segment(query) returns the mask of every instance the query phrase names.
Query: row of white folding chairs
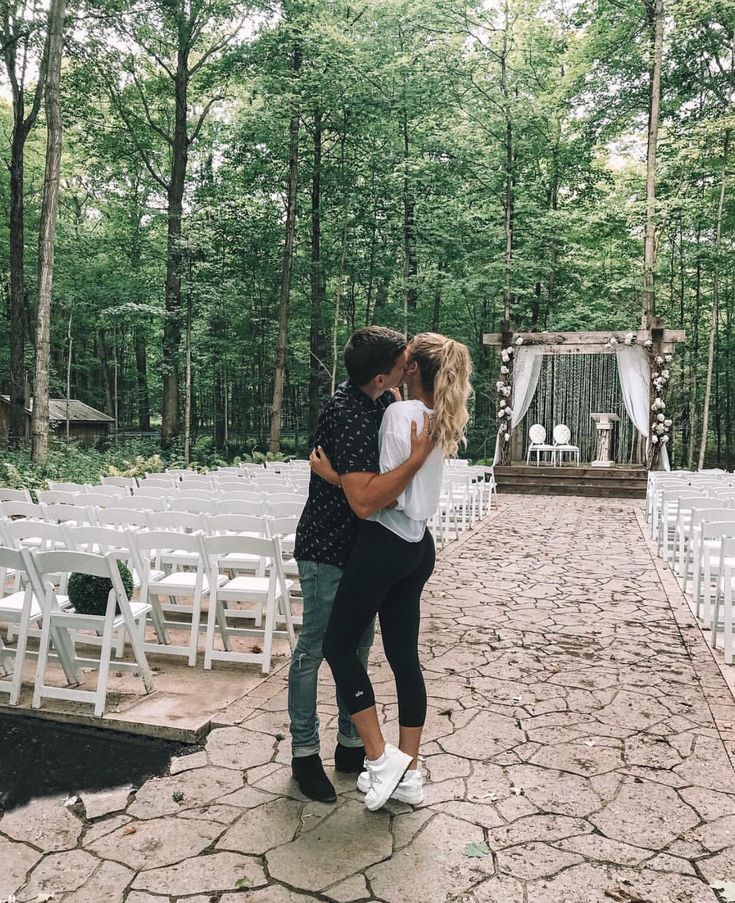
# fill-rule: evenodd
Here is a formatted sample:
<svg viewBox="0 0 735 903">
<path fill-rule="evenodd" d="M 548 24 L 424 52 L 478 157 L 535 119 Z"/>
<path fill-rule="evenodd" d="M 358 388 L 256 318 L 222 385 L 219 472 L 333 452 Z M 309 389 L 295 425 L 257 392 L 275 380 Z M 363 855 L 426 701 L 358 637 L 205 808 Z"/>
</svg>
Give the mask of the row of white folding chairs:
<svg viewBox="0 0 735 903">
<path fill-rule="evenodd" d="M 11 676 L 0 688 L 9 690 L 12 704 L 17 704 L 28 637 L 40 633 L 39 671 L 33 704 L 36 708 L 44 696 L 95 702 L 95 714 L 102 714 L 113 645 L 122 656 L 126 636 L 133 648 L 135 670 L 150 675 L 144 652 L 185 656 L 190 666 L 195 665 L 202 619 L 202 600 L 209 596 L 209 610 L 206 623 L 204 667 L 210 669 L 214 660 L 259 663 L 264 674 L 270 672 L 273 638 L 285 635 L 293 650 L 295 643 L 289 593 L 293 582 L 286 579 L 279 536 L 268 537 L 226 532 L 206 534 L 164 530 L 122 531 L 102 528 L 45 525 L 46 550 L 31 549 L 11 540 L 0 557 L 0 567 L 28 578 L 27 555 L 65 554 L 127 562 L 134 576 L 139 599 L 120 598 L 118 569 L 113 583 L 118 611 L 109 605 L 105 616 L 83 616 L 74 611 L 64 590 L 66 576 L 73 571 L 89 573 L 81 559 L 73 565 L 58 558 L 42 574 L 55 578 L 45 586 L 42 598 L 28 579 L 11 587 L 10 595 L 0 596 L 0 620 L 9 622 L 17 635 L 15 650 L 0 643 L 0 660 Z M 44 677 L 51 646 L 58 653 L 69 683 L 79 684 L 80 668 L 96 660 L 84 660 L 70 667 L 77 658 L 76 645 L 83 643 L 100 645 L 100 680 L 96 691 L 63 690 L 46 685 Z M 257 637 L 262 643 L 260 650 L 244 651 L 232 650 L 231 640 L 238 636 Z M 172 557 L 176 566 L 164 571 L 151 563 L 152 557 Z M 169 629 L 184 630 L 189 640 L 175 645 L 170 642 Z M 155 634 L 155 642 L 145 638 L 145 623 L 150 618 Z M 45 612 L 51 613 L 51 644 L 42 618 Z M 233 602 L 251 604 L 253 609 L 234 608 Z M 80 636 L 82 629 L 93 630 L 94 636 Z M 6 667 L 9 659 L 14 659 L 12 671 Z M 240 626 L 246 620 L 255 622 L 250 626 Z M 4 579 L 0 591 L 8 586 Z"/>
<path fill-rule="evenodd" d="M 492 494 L 496 489 L 493 482 L 478 479 L 476 474 L 469 472 L 467 468 L 449 467 L 444 470 L 438 512 L 430 519 L 429 526 L 437 543 L 441 546 L 458 537 L 461 532 L 473 526 L 476 521 L 487 514 L 492 504 Z"/>
<path fill-rule="evenodd" d="M 735 488 L 735 476 L 730 474 L 718 474 L 706 472 L 690 473 L 682 473 L 677 471 L 670 473 L 658 473 L 654 475 L 649 474 L 646 502 L 646 517 L 650 524 L 652 538 L 658 539 L 662 516 L 662 509 L 661 502 L 664 491 L 693 490 L 705 493 L 725 493 Z"/>
<path fill-rule="evenodd" d="M 730 488 L 722 481 L 714 485 L 698 479 L 689 484 L 657 481 L 657 496 L 654 510 L 658 510 L 658 552 L 671 566 L 679 580 L 682 590 L 694 604 L 696 616 L 702 620 L 703 627 L 710 630 L 713 648 L 717 645 L 719 633 L 723 632 L 726 663 L 733 664 L 733 592 L 735 588 L 735 489 Z"/>
<path fill-rule="evenodd" d="M 0 681 L 0 691 L 8 692 L 10 705 L 16 705 L 20 698 L 24 665 L 27 659 L 37 658 L 32 701 L 32 707 L 39 708 L 45 698 L 60 699 L 93 704 L 95 715 L 102 716 L 105 706 L 114 634 L 122 629 L 131 643 L 132 661 L 115 661 L 115 670 L 131 671 L 141 677 L 146 694 L 153 690 L 152 674 L 144 652 L 142 632 L 150 607 L 144 602 L 130 602 L 123 585 L 115 554 L 91 554 L 56 548 L 45 551 L 23 547 L 0 546 L 0 573 L 18 575 L 17 583 L 8 594 L 5 579 L 0 586 L 0 621 L 13 626 L 16 634 L 14 647 L 7 646 L 0 637 L 0 661 L 4 674 Z M 112 586 L 104 615 L 89 615 L 76 612 L 55 586 L 55 581 L 72 573 L 79 573 L 109 579 Z M 83 656 L 79 650 L 80 631 L 89 631 L 97 640 L 100 651 L 99 657 Z M 58 687 L 58 675 L 52 683 L 48 682 L 49 664 L 59 662 L 67 685 Z M 86 674 L 97 671 L 96 688 L 92 690 L 81 687 Z M 38 652 L 29 649 L 28 640 L 33 632 L 39 636 Z"/>
</svg>

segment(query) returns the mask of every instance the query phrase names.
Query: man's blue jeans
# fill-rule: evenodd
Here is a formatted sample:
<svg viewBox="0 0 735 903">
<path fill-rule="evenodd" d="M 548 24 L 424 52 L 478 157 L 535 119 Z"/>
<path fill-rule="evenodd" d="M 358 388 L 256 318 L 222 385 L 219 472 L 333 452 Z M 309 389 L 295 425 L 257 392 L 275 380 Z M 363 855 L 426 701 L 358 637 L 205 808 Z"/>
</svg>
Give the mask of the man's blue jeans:
<svg viewBox="0 0 735 903">
<path fill-rule="evenodd" d="M 296 758 L 320 753 L 319 722 L 317 714 L 317 698 L 318 672 L 323 660 L 322 645 L 338 586 L 342 576 L 342 570 L 332 565 L 313 562 L 297 562 L 303 599 L 303 624 L 289 670 L 288 703 L 292 741 L 292 755 Z M 337 695 L 339 713 L 338 742 L 347 747 L 359 747 L 363 745 L 341 698 Z M 367 667 L 369 652 L 374 639 L 374 619 L 361 638 L 358 653 L 361 661 Z"/>
</svg>

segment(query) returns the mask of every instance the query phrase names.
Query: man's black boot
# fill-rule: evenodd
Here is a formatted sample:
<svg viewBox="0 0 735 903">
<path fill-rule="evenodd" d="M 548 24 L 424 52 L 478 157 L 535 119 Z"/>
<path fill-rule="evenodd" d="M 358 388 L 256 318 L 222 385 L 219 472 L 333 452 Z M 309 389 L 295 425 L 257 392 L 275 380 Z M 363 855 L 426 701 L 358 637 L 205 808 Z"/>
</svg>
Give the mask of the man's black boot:
<svg viewBox="0 0 735 903">
<path fill-rule="evenodd" d="M 292 758 L 292 774 L 302 793 L 312 800 L 323 802 L 336 802 L 336 793 L 334 787 L 325 772 L 319 754 L 314 754 L 309 756 Z"/>
<path fill-rule="evenodd" d="M 348 747 L 343 745 L 338 742 L 335 749 L 335 770 L 342 773 L 353 774 L 359 774 L 364 770 L 365 750 L 363 746 L 353 747 Z"/>
</svg>

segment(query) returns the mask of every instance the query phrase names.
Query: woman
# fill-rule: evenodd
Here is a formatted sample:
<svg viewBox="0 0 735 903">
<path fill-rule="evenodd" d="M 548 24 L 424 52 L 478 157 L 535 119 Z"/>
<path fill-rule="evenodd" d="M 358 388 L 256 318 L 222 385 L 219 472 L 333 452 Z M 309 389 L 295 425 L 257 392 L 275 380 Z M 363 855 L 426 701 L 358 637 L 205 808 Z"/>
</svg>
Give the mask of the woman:
<svg viewBox="0 0 735 903">
<path fill-rule="evenodd" d="M 358 788 L 366 793 L 365 804 L 370 811 L 381 808 L 390 796 L 418 805 L 423 799 L 418 753 L 426 712 L 426 692 L 418 655 L 421 593 L 434 568 L 434 544 L 426 523 L 439 507 L 444 457 L 456 455 L 460 441 L 465 443 L 471 368 L 470 355 L 465 345 L 435 333 L 422 333 L 411 340 L 405 379 L 410 400 L 390 405 L 383 418 L 380 433 L 380 472 L 392 470 L 409 457 L 412 421 L 421 429 L 428 413 L 437 446 L 394 505 L 361 522 L 357 541 L 339 584 L 322 651 L 333 672 L 335 683 L 366 748 L 365 770 L 358 779 Z M 376 613 L 379 617 L 384 649 L 396 681 L 399 711 L 399 749 L 385 742 L 379 724 L 372 685 L 357 655 L 358 640 Z M 340 480 L 323 453 L 311 457 L 316 474 L 337 484 Z"/>
</svg>

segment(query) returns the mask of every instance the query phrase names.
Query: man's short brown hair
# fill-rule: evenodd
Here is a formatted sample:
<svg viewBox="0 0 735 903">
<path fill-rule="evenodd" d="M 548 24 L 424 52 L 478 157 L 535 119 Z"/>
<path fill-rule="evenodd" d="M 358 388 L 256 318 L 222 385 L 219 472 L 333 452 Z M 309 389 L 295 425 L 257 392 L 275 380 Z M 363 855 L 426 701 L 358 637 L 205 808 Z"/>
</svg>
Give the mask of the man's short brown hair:
<svg viewBox="0 0 735 903">
<path fill-rule="evenodd" d="M 383 326 L 370 326 L 358 330 L 352 335 L 345 348 L 344 360 L 348 376 L 359 386 L 364 386 L 379 374 L 387 374 L 394 368 L 396 360 L 407 346 L 406 337 L 401 333 Z"/>
</svg>

